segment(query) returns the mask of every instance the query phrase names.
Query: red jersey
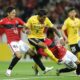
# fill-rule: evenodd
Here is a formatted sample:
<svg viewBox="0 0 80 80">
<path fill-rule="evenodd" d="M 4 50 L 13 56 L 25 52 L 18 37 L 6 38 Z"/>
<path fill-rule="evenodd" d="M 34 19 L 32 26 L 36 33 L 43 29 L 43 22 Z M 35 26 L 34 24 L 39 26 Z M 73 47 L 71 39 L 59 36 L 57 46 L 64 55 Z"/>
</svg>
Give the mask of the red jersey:
<svg viewBox="0 0 80 80">
<path fill-rule="evenodd" d="M 17 18 L 12 19 L 12 20 L 6 17 L 6 18 L 1 19 L 0 21 L 0 25 L 3 25 L 5 29 L 6 30 L 4 30 L 7 37 L 8 44 L 9 43 L 12 41 L 19 41 L 20 39 L 20 38 L 17 26 L 19 25 L 23 25 L 24 23 L 21 19 L 16 17 Z"/>
<path fill-rule="evenodd" d="M 54 41 L 52 41 L 52 39 L 49 39 L 47 38 L 46 40 L 44 40 L 44 43 L 46 44 L 52 52 L 53 54 L 56 58 L 61 59 L 64 57 L 65 54 L 66 54 L 66 48 L 63 46 L 62 45 L 52 45 L 52 44 L 54 44 Z M 41 54 L 42 56 L 47 56 L 46 53 L 44 51 L 41 47 L 38 51 L 39 54 Z M 50 45 L 51 45 L 51 46 Z"/>
<path fill-rule="evenodd" d="M 66 53 L 66 48 L 63 46 L 56 46 L 52 48 L 49 48 L 53 53 L 56 58 L 61 59 L 63 58 Z"/>
<path fill-rule="evenodd" d="M 0 35 L 1 37 L 4 32 L 4 28 L 0 28 Z"/>
</svg>

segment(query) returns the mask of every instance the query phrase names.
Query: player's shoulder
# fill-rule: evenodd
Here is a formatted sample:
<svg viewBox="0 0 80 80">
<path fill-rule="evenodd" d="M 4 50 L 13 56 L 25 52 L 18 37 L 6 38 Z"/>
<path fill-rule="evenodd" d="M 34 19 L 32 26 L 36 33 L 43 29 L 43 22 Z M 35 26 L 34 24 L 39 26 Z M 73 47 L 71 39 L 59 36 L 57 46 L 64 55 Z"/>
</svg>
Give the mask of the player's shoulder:
<svg viewBox="0 0 80 80">
<path fill-rule="evenodd" d="M 71 21 L 69 17 L 65 19 L 64 23 L 67 23 Z"/>
<path fill-rule="evenodd" d="M 37 16 L 39 15 L 34 15 L 29 18 L 30 19 L 37 19 Z"/>
<path fill-rule="evenodd" d="M 45 23 L 47 23 L 51 22 L 51 25 L 52 23 L 49 18 L 47 17 L 46 16 Z"/>
<path fill-rule="evenodd" d="M 46 20 L 50 20 L 47 16 L 46 19 Z"/>
<path fill-rule="evenodd" d="M 78 18 L 74 18 L 79 21 L 80 21 L 80 19 Z"/>
<path fill-rule="evenodd" d="M 65 21 L 70 21 L 70 20 L 69 16 L 68 19 L 67 17 Z"/>
</svg>

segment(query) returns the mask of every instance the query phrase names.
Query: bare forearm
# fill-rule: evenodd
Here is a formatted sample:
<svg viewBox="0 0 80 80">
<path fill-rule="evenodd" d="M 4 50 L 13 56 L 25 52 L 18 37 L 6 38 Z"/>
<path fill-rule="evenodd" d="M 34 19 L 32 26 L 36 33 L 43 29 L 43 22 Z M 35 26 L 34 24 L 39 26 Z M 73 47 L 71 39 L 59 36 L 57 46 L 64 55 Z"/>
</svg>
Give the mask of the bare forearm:
<svg viewBox="0 0 80 80">
<path fill-rule="evenodd" d="M 61 38 L 61 34 L 60 33 L 56 28 L 52 28 L 55 33 L 56 33 L 59 38 Z"/>
<path fill-rule="evenodd" d="M 67 38 L 67 37 L 64 31 L 62 30 L 61 32 L 63 37 L 64 37 L 65 41 Z"/>
</svg>

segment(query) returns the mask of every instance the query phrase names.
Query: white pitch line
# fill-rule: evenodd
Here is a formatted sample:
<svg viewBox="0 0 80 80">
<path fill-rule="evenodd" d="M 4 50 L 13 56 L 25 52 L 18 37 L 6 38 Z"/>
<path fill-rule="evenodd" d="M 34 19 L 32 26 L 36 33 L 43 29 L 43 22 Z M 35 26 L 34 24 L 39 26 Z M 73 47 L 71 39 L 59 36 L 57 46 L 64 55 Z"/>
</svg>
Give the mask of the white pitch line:
<svg viewBox="0 0 80 80">
<path fill-rule="evenodd" d="M 41 76 L 43 77 L 39 76 L 41 77 L 37 76 L 39 77 L 33 77 L 29 78 L 31 77 L 27 78 L 18 78 L 6 79 L 1 79 L 4 80 L 27 80 L 38 79 L 38 78 L 42 79 L 49 78 L 53 78 L 55 76 Z"/>
<path fill-rule="evenodd" d="M 32 80 L 32 79 L 37 79 L 40 78 L 40 79 L 54 78 L 54 77 L 58 77 L 58 76 L 54 76 L 54 75 L 53 76 L 37 76 L 37 77 L 35 76 L 35 77 L 32 77 L 30 78 L 29 76 L 28 78 L 11 78 L 11 79 L 2 79 L 2 80 Z M 68 75 L 68 77 L 74 76 L 73 77 L 79 77 L 75 75 Z M 59 76 L 59 77 L 63 77 L 63 76 Z M 64 76 L 65 76 L 65 75 Z"/>
</svg>

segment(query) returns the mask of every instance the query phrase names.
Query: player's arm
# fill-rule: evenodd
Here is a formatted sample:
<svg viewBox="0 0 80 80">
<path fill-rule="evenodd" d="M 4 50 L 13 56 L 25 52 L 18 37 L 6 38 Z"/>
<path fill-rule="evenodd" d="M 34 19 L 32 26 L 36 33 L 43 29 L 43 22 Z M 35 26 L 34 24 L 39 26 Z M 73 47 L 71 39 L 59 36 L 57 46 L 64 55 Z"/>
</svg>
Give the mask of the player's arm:
<svg viewBox="0 0 80 80">
<path fill-rule="evenodd" d="M 26 26 L 27 22 L 26 24 L 22 19 L 18 18 L 17 19 L 19 23 L 19 25 L 22 25 L 23 29 L 22 28 L 23 33 L 29 34 L 27 33 L 29 33 L 29 29 L 27 24 Z"/>
<path fill-rule="evenodd" d="M 80 35 L 80 19 L 79 21 L 79 37 Z"/>
<path fill-rule="evenodd" d="M 28 25 L 25 25 L 28 23 L 24 23 L 24 25 L 23 30 L 22 28 L 23 33 L 28 34 L 30 34 L 30 29 Z"/>
<path fill-rule="evenodd" d="M 64 38 L 67 44 L 68 40 L 68 39 L 66 35 L 64 30 L 61 30 L 62 35 Z"/>
<path fill-rule="evenodd" d="M 30 29 L 31 29 L 32 23 L 33 22 L 33 18 L 31 16 L 26 23 L 24 23 L 24 28 L 23 28 L 23 32 L 27 33 L 27 31 L 30 33 Z M 28 30 L 26 31 L 26 30 Z"/>
<path fill-rule="evenodd" d="M 55 32 L 60 39 L 62 39 L 61 35 L 57 29 L 55 28 L 53 23 L 47 18 L 46 21 L 46 23 L 49 29 L 50 27 L 53 31 L 54 32 Z"/>
<path fill-rule="evenodd" d="M 54 31 L 61 40 L 62 38 L 62 37 L 59 31 L 54 27 L 52 27 L 53 33 Z"/>
<path fill-rule="evenodd" d="M 59 38 L 59 40 L 62 45 L 66 45 L 65 44 L 64 40 L 60 32 L 54 27 L 52 27 L 53 33 L 54 31 Z"/>
<path fill-rule="evenodd" d="M 22 32 L 26 34 L 30 34 L 30 29 L 26 27 L 23 27 L 22 30 Z"/>
<path fill-rule="evenodd" d="M 27 28 L 27 27 L 26 23 L 22 20 L 23 19 L 17 18 L 18 24 L 24 26 L 22 27 Z"/>
<path fill-rule="evenodd" d="M 41 41 L 37 39 L 33 39 L 35 38 L 31 39 L 28 39 L 30 43 L 36 46 L 41 48 L 45 48 L 46 46 L 46 44 Z"/>
<path fill-rule="evenodd" d="M 65 21 L 62 27 L 61 31 L 62 35 L 64 38 L 66 42 L 67 43 L 68 43 L 68 39 L 66 33 L 65 32 L 67 29 L 67 22 Z"/>
</svg>

